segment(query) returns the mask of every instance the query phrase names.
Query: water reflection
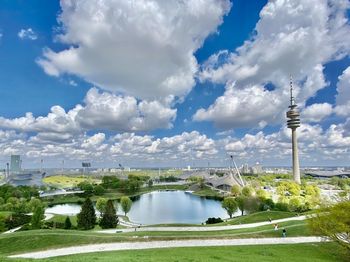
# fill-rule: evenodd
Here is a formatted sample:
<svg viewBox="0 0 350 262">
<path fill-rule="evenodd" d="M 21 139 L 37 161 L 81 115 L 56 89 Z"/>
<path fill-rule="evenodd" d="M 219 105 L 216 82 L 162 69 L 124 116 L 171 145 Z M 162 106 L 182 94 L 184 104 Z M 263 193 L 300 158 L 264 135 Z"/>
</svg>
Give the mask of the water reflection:
<svg viewBox="0 0 350 262">
<path fill-rule="evenodd" d="M 131 209 L 128 215 L 131 221 L 142 224 L 157 224 L 180 223 L 198 224 L 204 222 L 209 217 L 220 217 L 223 219 L 228 218 L 226 211 L 221 206 L 221 202 L 216 200 L 202 198 L 182 191 L 158 191 L 144 194 L 139 197 L 135 198 Z M 73 215 L 80 212 L 80 205 L 76 204 L 64 204 L 47 208 L 46 212 L 50 213 L 68 215 Z M 118 208 L 118 214 L 123 214 L 120 205 Z M 238 215 L 241 213 L 237 211 L 234 215 Z"/>
</svg>

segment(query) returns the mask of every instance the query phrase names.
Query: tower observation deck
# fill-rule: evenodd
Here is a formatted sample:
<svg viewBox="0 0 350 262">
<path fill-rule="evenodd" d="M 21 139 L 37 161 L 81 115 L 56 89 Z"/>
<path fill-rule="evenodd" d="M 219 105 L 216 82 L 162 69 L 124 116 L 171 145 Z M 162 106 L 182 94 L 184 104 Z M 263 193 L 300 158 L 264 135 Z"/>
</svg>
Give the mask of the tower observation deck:
<svg viewBox="0 0 350 262">
<path fill-rule="evenodd" d="M 292 147 L 293 169 L 293 178 L 295 182 L 299 184 L 301 183 L 300 178 L 300 171 L 299 162 L 298 151 L 297 136 L 296 129 L 301 126 L 300 125 L 300 114 L 297 109 L 293 95 L 293 87 L 292 78 L 290 81 L 290 104 L 289 109 L 286 114 L 286 115 L 289 120 L 287 120 L 287 125 L 292 131 Z"/>
</svg>

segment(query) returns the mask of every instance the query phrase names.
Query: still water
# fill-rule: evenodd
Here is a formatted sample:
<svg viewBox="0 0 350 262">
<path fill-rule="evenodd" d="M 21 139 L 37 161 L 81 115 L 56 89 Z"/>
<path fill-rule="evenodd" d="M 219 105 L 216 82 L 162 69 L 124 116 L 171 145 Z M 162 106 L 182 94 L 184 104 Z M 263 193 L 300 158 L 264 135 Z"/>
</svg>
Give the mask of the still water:
<svg viewBox="0 0 350 262">
<path fill-rule="evenodd" d="M 221 206 L 221 202 L 216 200 L 208 199 L 196 196 L 190 193 L 182 191 L 157 191 L 141 195 L 138 199 L 134 201 L 131 210 L 127 215 L 132 222 L 143 224 L 158 224 L 179 223 L 196 224 L 204 222 L 209 217 L 215 217 L 228 218 L 226 211 Z M 80 205 L 76 204 L 61 204 L 46 209 L 46 213 L 50 213 L 66 215 L 74 215 L 80 212 Z M 120 206 L 118 206 L 118 214 L 123 214 Z M 239 211 L 233 215 L 240 215 Z"/>
</svg>

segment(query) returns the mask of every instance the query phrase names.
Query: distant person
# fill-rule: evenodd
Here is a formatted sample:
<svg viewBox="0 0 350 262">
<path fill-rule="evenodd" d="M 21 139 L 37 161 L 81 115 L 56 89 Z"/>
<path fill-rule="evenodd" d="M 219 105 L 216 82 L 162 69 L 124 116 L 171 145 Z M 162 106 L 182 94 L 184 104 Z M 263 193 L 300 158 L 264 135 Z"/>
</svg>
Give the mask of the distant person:
<svg viewBox="0 0 350 262">
<path fill-rule="evenodd" d="M 274 226 L 274 230 L 277 231 L 278 229 L 278 224 L 275 224 Z"/>
<path fill-rule="evenodd" d="M 271 224 L 272 220 L 269 216 L 269 221 Z"/>
<path fill-rule="evenodd" d="M 287 229 L 283 228 L 282 233 L 282 237 L 286 237 L 286 230 Z"/>
</svg>

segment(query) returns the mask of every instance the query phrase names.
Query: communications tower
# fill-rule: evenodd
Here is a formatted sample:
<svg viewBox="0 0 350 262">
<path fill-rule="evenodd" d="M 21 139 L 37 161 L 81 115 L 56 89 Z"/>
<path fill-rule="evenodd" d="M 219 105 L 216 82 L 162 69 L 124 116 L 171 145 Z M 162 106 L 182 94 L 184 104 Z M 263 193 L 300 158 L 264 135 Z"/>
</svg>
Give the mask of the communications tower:
<svg viewBox="0 0 350 262">
<path fill-rule="evenodd" d="M 300 114 L 297 109 L 293 95 L 293 85 L 292 78 L 290 78 L 290 104 L 289 109 L 286 114 L 287 118 L 289 118 L 289 120 L 287 120 L 287 125 L 292 131 L 292 148 L 293 170 L 293 178 L 295 182 L 299 184 L 301 183 L 300 176 L 300 169 L 299 164 L 298 149 L 297 136 L 296 129 L 301 126 L 300 125 Z"/>
</svg>

